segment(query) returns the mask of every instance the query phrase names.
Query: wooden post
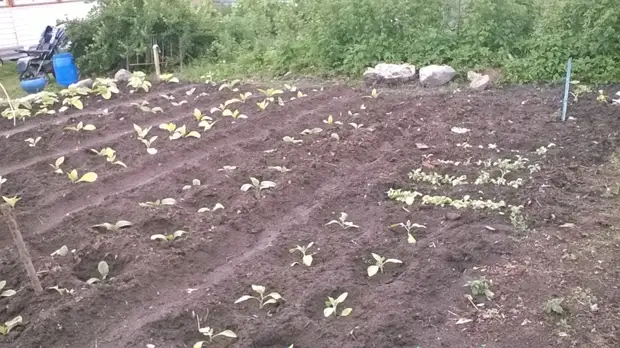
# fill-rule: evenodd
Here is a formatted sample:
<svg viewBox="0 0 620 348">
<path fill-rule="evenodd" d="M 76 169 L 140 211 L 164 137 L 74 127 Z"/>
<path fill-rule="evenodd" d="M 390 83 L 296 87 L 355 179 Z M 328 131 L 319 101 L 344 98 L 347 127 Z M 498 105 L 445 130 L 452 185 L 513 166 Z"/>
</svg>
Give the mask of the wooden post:
<svg viewBox="0 0 620 348">
<path fill-rule="evenodd" d="M 29 278 L 36 294 L 38 295 L 43 293 L 43 289 L 37 276 L 28 251 L 24 242 L 11 208 L 8 204 L 5 204 L 0 205 L 0 210 L 6 221 L 9 231 L 10 231 L 18 251 L 20 258 L 26 269 Z"/>
</svg>

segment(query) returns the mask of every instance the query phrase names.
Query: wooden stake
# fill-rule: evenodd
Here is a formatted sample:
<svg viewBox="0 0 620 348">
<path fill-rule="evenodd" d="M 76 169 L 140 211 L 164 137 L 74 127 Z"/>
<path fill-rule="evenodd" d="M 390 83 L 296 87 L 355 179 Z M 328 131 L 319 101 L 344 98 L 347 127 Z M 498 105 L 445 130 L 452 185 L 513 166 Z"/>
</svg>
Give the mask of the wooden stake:
<svg viewBox="0 0 620 348">
<path fill-rule="evenodd" d="M 16 221 L 11 207 L 6 204 L 0 205 L 0 209 L 10 231 L 18 251 L 20 258 L 26 269 L 29 278 L 36 294 L 38 295 L 43 293 L 43 289 L 37 276 L 28 251 L 24 242 Z"/>
</svg>

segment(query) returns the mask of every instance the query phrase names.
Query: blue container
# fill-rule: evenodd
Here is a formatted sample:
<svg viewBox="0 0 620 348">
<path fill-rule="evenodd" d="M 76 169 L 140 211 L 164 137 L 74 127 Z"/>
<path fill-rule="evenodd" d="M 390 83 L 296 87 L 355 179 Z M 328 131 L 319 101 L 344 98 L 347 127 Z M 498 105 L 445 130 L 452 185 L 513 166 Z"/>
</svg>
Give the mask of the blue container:
<svg viewBox="0 0 620 348">
<path fill-rule="evenodd" d="M 56 79 L 58 84 L 63 87 L 67 87 L 72 84 L 78 82 L 79 78 L 79 74 L 78 69 L 74 62 L 74 59 L 71 53 L 66 52 L 64 53 L 58 53 L 54 55 L 52 60 Z"/>
<path fill-rule="evenodd" d="M 21 81 L 20 84 L 21 88 L 28 93 L 31 94 L 37 93 L 43 90 L 46 86 L 49 80 L 45 77 L 38 77 L 40 78 L 35 78 Z"/>
</svg>

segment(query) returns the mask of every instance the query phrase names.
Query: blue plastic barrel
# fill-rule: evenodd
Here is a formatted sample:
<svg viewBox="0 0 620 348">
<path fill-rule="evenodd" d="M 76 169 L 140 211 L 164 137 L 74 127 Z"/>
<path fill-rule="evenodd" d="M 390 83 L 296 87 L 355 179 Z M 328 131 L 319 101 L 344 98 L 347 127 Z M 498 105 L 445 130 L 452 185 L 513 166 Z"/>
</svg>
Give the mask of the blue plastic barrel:
<svg viewBox="0 0 620 348">
<path fill-rule="evenodd" d="M 74 59 L 72 54 L 68 52 L 64 52 L 62 53 L 58 53 L 54 55 L 52 60 L 56 79 L 58 84 L 63 87 L 67 87 L 72 84 L 78 82 L 79 78 L 79 75 L 77 67 L 74 62 Z"/>
</svg>

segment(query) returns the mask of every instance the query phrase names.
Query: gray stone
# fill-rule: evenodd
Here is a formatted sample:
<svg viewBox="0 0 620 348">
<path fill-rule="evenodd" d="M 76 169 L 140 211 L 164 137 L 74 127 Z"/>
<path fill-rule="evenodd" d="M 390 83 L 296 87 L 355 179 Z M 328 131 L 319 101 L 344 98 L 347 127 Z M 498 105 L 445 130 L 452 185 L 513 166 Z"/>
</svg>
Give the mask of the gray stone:
<svg viewBox="0 0 620 348">
<path fill-rule="evenodd" d="M 132 75 L 128 70 L 124 69 L 120 69 L 115 75 L 114 77 L 116 81 L 121 82 L 125 82 L 129 81 L 129 80 Z"/>
<path fill-rule="evenodd" d="M 468 72 L 467 76 L 469 81 L 473 81 L 478 79 L 482 77 L 483 75 L 474 71 L 468 71 Z"/>
<path fill-rule="evenodd" d="M 72 86 L 86 88 L 92 88 L 93 84 L 93 80 L 89 78 L 87 79 L 81 80 L 76 83 L 71 85 Z"/>
<path fill-rule="evenodd" d="M 486 89 L 490 84 L 491 80 L 489 75 L 483 75 L 471 81 L 470 86 L 471 89 L 477 91 L 482 91 Z"/>
<path fill-rule="evenodd" d="M 370 67 L 363 74 L 364 81 L 368 84 L 375 84 L 380 83 L 393 84 L 404 83 L 414 80 L 416 73 L 416 67 L 409 64 L 397 64 L 379 63 L 374 68 Z"/>
<path fill-rule="evenodd" d="M 430 65 L 420 69 L 419 74 L 420 81 L 423 85 L 434 86 L 440 86 L 446 84 L 452 80 L 456 76 L 456 71 L 451 67 L 447 65 Z"/>
</svg>

